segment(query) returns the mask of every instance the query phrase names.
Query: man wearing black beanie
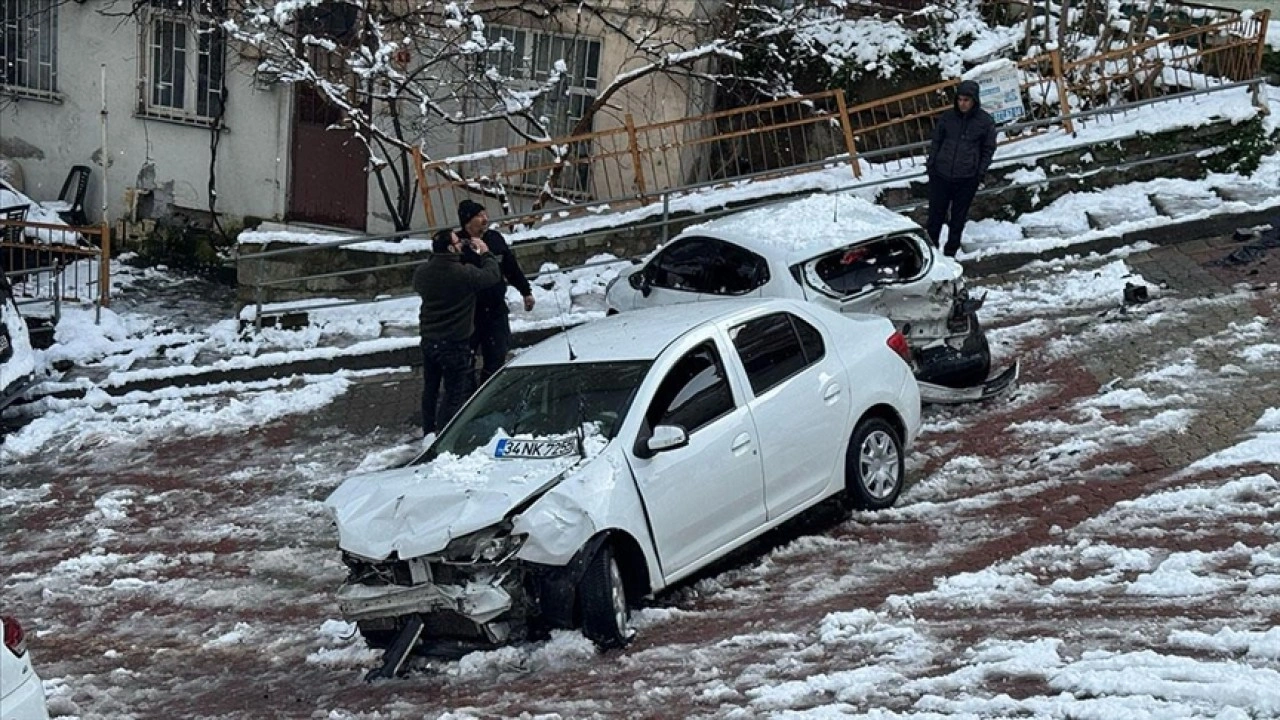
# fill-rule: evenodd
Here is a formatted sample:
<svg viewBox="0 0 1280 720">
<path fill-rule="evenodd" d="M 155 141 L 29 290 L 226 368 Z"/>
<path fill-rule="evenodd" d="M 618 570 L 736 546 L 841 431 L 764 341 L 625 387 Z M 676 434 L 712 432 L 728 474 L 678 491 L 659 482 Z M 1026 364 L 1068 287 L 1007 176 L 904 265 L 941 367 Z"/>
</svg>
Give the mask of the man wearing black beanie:
<svg viewBox="0 0 1280 720">
<path fill-rule="evenodd" d="M 490 229 L 486 210 L 482 205 L 467 198 L 458 205 L 459 235 L 467 245 L 472 240 L 483 240 L 489 251 L 498 259 L 505 282 L 479 292 L 476 301 L 475 332 L 472 338 L 472 347 L 481 354 L 482 366 L 477 379 L 477 385 L 482 384 L 506 362 L 510 341 L 509 311 L 505 298 L 508 283 L 519 291 L 526 311 L 532 310 L 535 304 L 530 285 L 505 239 L 498 231 Z M 464 261 L 477 265 L 480 259 L 473 253 L 464 251 Z"/>
</svg>

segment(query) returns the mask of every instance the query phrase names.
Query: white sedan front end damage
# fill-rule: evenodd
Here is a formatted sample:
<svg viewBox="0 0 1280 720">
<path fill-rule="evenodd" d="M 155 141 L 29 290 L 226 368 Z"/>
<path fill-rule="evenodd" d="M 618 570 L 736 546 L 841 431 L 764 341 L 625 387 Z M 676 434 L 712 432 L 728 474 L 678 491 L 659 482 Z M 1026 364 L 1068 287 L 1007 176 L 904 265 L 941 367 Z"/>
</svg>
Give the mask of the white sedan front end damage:
<svg viewBox="0 0 1280 720">
<path fill-rule="evenodd" d="M 428 580 L 422 584 L 406 588 L 398 586 L 370 586 L 346 583 L 337 591 L 337 601 L 344 618 L 355 621 L 394 617 L 411 613 L 431 613 L 439 611 L 450 611 L 467 618 L 478 625 L 483 626 L 513 607 L 512 593 L 500 585 L 509 573 L 489 573 L 477 576 L 465 585 L 437 585 Z"/>
<path fill-rule="evenodd" d="M 465 457 L 438 457 L 434 463 L 348 479 L 327 501 L 335 516 L 349 576 L 336 595 L 344 619 L 355 622 L 376 645 L 397 632 L 405 616 L 420 615 L 440 653 L 451 654 L 511 640 L 537 611 L 533 601 L 540 571 L 517 557 L 529 534 L 512 532 L 511 517 L 534 504 L 568 473 L 588 460 L 577 453 L 578 440 L 523 441 L 535 453 L 555 452 L 551 457 L 504 457 L 500 454 L 511 439 L 497 438 Z"/>
</svg>

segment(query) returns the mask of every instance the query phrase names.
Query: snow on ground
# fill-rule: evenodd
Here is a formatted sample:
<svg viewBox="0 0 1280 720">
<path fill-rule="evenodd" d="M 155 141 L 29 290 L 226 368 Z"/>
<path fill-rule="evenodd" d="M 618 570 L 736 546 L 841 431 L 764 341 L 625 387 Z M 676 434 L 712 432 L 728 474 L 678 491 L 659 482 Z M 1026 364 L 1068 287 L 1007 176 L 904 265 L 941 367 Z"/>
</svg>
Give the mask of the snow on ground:
<svg viewBox="0 0 1280 720">
<path fill-rule="evenodd" d="M 978 283 L 996 359 L 1024 358 L 1023 384 L 999 403 L 929 410 L 921 441 L 908 460 L 912 484 L 892 511 L 802 522 L 766 539 L 752 552 L 663 595 L 637 612 L 638 640 L 627 650 L 598 656 L 578 632 L 453 660 L 416 663 L 410 677 L 366 687 L 359 678 L 378 658 L 338 616 L 330 593 L 344 575 L 322 499 L 349 473 L 396 465 L 422 448 L 411 427 L 343 430 L 351 394 L 384 382 L 400 405 L 414 404 L 412 374 L 392 368 L 388 379 L 355 372 L 108 395 L 95 387 L 188 375 L 206 367 L 245 368 L 415 345 L 416 300 L 316 310 L 307 328 L 253 332 L 207 305 L 116 305 L 95 324 L 92 310 L 69 306 L 41 365 L 72 362 L 98 374 L 46 385 L 47 390 L 84 390 L 82 400 L 48 396 L 31 406 L 40 416 L 5 438 L 0 448 L 4 526 L 5 606 L 31 628 L 31 651 L 57 717 L 581 718 L 599 717 L 832 718 L 1260 718 L 1280 716 L 1280 397 L 1276 296 L 1242 288 L 1212 296 L 1166 290 L 1133 271 L 1130 246 L 1105 256 L 1072 256 Z M 1068 196 L 1010 223 L 980 221 L 968 229 L 965 259 L 1069 245 L 1095 237 L 1087 217 L 1104 218 L 1115 232 L 1175 221 L 1155 213 L 1152 195 L 1178 220 L 1280 205 L 1280 192 L 1249 205 L 1215 201 L 1214 187 L 1280 187 L 1280 154 L 1249 178 L 1219 174 L 1196 183 L 1163 180 Z M 603 314 L 603 291 L 617 264 L 559 271 L 549 266 L 535 282 L 536 309 L 527 315 L 511 298 L 516 331 L 590 320 Z M 1196 123 L 1212 112 L 1244 113 L 1239 99 L 1213 95 L 1088 126 L 1074 140 L 1054 133 L 1001 149 L 1002 155 Z M 775 184 L 768 191 L 848 188 L 847 166 Z M 179 280 L 171 273 L 116 265 L 113 282 L 134 292 Z M 723 192 L 679 199 L 682 210 L 712 210 L 765 188 L 744 184 Z M 1150 287 L 1152 302 L 1119 313 L 1116 300 L 1127 282 Z M 556 222 L 566 236 L 607 226 L 607 217 Z M 895 169 L 865 167 L 865 178 L 905 180 Z M 1114 349 L 1136 344 L 1145 350 L 1134 360 Z"/>
<path fill-rule="evenodd" d="M 368 687 L 359 678 L 378 658 L 337 615 L 330 594 L 343 575 L 321 500 L 351 470 L 392 466 L 422 446 L 409 429 L 344 434 L 338 395 L 357 386 L 354 374 L 102 401 L 91 417 L 50 406 L 51 422 L 12 437 L 0 506 L 25 532 L 0 541 L 11 565 L 4 592 L 36 629 L 31 648 L 57 717 L 283 716 L 346 718 L 650 717 L 773 718 L 1261 718 L 1278 714 L 1275 618 L 1280 616 L 1280 484 L 1274 471 L 1280 400 L 1242 419 L 1237 441 L 1152 473 L 1142 454 L 1171 442 L 1200 448 L 1199 428 L 1280 384 L 1274 313 L 1215 322 L 1222 308 L 1252 308 L 1249 290 L 1214 299 L 1157 287 L 1131 268 L 1128 250 L 1045 262 L 985 282 L 995 344 L 1023 357 L 1029 380 L 1002 403 L 932 409 L 909 470 L 916 480 L 893 510 L 800 524 L 763 544 L 759 551 L 664 595 L 637 613 L 638 641 L 627 651 L 598 656 L 578 632 L 447 661 L 415 661 L 410 677 Z M 1140 361 L 1093 389 L 1067 391 L 1077 367 L 1136 339 L 1151 343 Z M 1153 301 L 1115 315 L 1119 291 L 1129 282 L 1152 286 Z M 171 411 L 151 413 L 140 406 L 172 401 Z M 1203 330 L 1192 343 L 1175 339 L 1189 327 Z M 238 692 L 250 676 L 256 692 Z"/>
</svg>

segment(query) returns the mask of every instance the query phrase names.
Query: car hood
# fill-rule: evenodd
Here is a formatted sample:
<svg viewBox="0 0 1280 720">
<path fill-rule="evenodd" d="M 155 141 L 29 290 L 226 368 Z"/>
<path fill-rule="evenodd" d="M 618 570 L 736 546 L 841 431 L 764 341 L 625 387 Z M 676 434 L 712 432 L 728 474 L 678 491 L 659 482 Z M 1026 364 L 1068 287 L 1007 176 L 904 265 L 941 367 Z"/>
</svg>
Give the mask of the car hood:
<svg viewBox="0 0 1280 720">
<path fill-rule="evenodd" d="M 499 523 L 517 506 L 546 492 L 569 470 L 585 461 L 577 452 L 545 458 L 495 458 L 496 440 L 464 457 L 443 454 L 429 463 L 347 478 L 324 502 L 335 516 L 341 549 L 372 560 L 383 560 L 395 552 L 402 559 L 440 552 L 451 540 Z"/>
</svg>

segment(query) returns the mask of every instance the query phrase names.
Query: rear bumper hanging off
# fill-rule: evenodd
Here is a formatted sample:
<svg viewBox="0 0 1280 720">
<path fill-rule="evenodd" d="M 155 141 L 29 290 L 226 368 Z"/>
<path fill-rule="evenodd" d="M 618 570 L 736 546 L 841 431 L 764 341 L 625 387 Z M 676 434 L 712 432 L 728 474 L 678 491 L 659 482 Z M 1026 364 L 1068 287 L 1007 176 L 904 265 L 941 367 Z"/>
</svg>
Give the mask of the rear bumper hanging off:
<svg viewBox="0 0 1280 720">
<path fill-rule="evenodd" d="M 1019 374 L 1019 362 L 1015 361 L 1013 365 L 994 377 L 990 378 L 980 385 L 962 388 L 954 388 L 926 382 L 918 382 L 922 401 L 926 403 L 941 404 L 957 404 L 985 400 L 1000 394 L 1015 384 Z"/>
</svg>

